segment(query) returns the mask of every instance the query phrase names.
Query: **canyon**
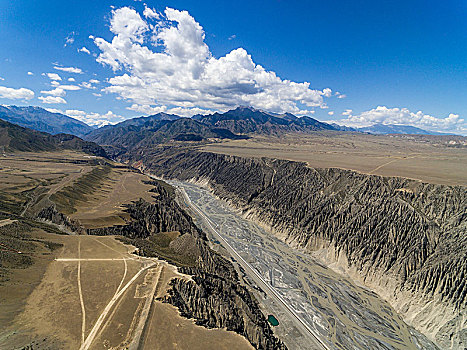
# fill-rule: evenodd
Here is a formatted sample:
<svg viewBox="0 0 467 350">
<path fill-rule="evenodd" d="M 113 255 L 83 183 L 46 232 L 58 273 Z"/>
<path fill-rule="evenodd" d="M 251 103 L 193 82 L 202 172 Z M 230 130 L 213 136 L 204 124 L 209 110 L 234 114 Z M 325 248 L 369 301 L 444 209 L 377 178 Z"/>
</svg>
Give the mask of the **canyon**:
<svg viewBox="0 0 467 350">
<path fill-rule="evenodd" d="M 331 129 L 311 118 L 303 120 L 290 115 L 276 116 L 247 107 L 228 112 L 189 119 L 163 114 L 135 119 L 92 131 L 87 141 L 65 134 L 54 135 L 23 128 L 7 122 L 0 122 L 1 218 L 0 290 L 4 292 L 4 330 L 0 335 L 0 345 L 34 349 L 53 348 L 103 348 L 119 346 L 161 348 L 192 347 L 198 343 L 212 349 L 234 343 L 236 348 L 283 349 L 464 349 L 467 340 L 466 325 L 467 192 L 465 184 L 465 139 L 457 136 L 377 136 Z M 69 312 L 81 316 L 81 321 L 62 322 Z M 57 303 L 57 293 L 61 293 L 64 304 Z M 60 337 L 52 334 L 54 328 L 60 329 Z M 17 289 L 23 282 L 27 288 Z"/>
<path fill-rule="evenodd" d="M 217 196 L 241 211 L 243 215 L 258 222 L 293 247 L 301 248 L 375 291 L 392 305 L 408 322 L 443 348 L 462 349 L 466 341 L 465 311 L 467 290 L 465 282 L 466 268 L 466 222 L 467 192 L 465 187 L 430 184 L 403 178 L 369 175 L 346 170 L 310 168 L 303 163 L 264 158 L 260 159 L 244 158 L 176 148 L 166 148 L 143 156 L 128 155 L 123 161 L 138 165 L 142 171 L 166 178 L 202 182 Z"/>
</svg>

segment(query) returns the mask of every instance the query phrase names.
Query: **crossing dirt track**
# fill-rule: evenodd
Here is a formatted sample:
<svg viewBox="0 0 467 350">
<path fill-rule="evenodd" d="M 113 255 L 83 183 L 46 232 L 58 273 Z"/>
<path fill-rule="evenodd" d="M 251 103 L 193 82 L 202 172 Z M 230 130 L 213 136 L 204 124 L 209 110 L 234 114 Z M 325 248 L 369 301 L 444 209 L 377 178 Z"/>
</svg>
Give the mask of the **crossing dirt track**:
<svg viewBox="0 0 467 350">
<path fill-rule="evenodd" d="M 195 350 L 200 343 L 203 349 L 251 349 L 249 342 L 238 334 L 220 329 L 209 329 L 196 325 L 194 321 L 181 317 L 177 308 L 158 299 L 165 297 L 172 278 L 191 278 L 177 272 L 177 267 L 154 258 L 146 258 L 133 254 L 135 247 L 124 244 L 112 236 L 99 236 L 67 234 L 51 226 L 26 220 L 25 214 L 32 216 L 55 200 L 58 206 L 70 212 L 72 217 L 88 228 L 125 223 L 126 214 L 122 206 L 140 198 L 152 201 L 151 185 L 146 183 L 150 178 L 119 165 L 88 159 L 86 155 L 71 152 L 21 153 L 4 155 L 0 160 L 0 190 L 5 212 L 0 219 L 0 248 L 3 253 L 0 257 L 0 349 L 121 349 L 164 349 L 187 348 Z M 88 174 L 96 173 L 96 169 L 104 169 L 93 189 L 70 201 Z"/>
<path fill-rule="evenodd" d="M 156 300 L 166 293 L 168 283 L 173 277 L 184 278 L 190 277 L 178 273 L 174 267 L 162 261 L 140 257 L 132 254 L 134 247 L 124 245 L 112 237 L 82 236 L 66 236 L 64 240 L 64 247 L 57 258 L 49 265 L 41 283 L 29 297 L 24 311 L 15 321 L 15 325 L 10 332 L 0 338 L 0 348 L 3 343 L 16 348 L 15 344 L 22 344 L 19 338 L 44 339 L 48 346 L 55 344 L 56 348 L 77 349 L 97 349 L 120 348 L 137 349 L 146 348 L 145 343 L 153 349 L 174 348 L 183 344 L 189 345 L 191 337 L 208 340 L 208 348 L 227 348 L 234 346 L 247 349 L 251 347 L 245 339 L 233 333 L 222 330 L 209 330 L 195 325 L 192 321 L 181 318 L 174 307 Z M 40 342 L 36 340 L 34 349 L 41 349 Z M 165 323 L 172 324 L 174 329 L 167 330 Z"/>
</svg>

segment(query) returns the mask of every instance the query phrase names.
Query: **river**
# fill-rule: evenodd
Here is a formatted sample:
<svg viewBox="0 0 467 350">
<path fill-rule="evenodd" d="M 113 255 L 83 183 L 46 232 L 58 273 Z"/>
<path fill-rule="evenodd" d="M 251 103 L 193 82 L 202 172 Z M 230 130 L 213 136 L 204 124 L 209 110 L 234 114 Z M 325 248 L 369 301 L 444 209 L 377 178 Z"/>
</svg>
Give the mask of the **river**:
<svg viewBox="0 0 467 350">
<path fill-rule="evenodd" d="M 240 212 L 214 196 L 208 189 L 192 183 L 170 180 L 163 180 L 179 189 L 184 191 L 192 204 L 201 211 L 191 210 L 199 225 L 208 235 L 213 249 L 230 256 L 223 245 L 228 245 L 234 249 L 262 278 L 274 289 L 309 329 L 330 349 L 436 349 L 425 337 L 406 324 L 388 303 L 369 290 L 354 283 L 348 278 L 336 273 L 307 253 L 291 247 L 254 222 L 243 217 Z M 238 266 L 236 259 L 232 258 L 244 280 L 254 292 L 265 314 L 273 314 L 279 321 L 279 325 L 273 329 L 290 349 L 307 349 L 309 342 L 306 334 L 289 313 L 285 312 L 267 290 L 259 285 L 251 272 Z M 221 239 L 213 234 L 207 224 L 206 217 L 220 235 Z"/>
</svg>

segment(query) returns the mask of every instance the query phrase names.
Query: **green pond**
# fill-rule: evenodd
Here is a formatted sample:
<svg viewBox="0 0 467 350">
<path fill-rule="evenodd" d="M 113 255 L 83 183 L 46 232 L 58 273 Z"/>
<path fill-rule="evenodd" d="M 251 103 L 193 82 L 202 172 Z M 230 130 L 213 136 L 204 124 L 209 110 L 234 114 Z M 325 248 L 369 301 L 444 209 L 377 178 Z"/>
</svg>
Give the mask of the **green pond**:
<svg viewBox="0 0 467 350">
<path fill-rule="evenodd" d="M 275 318 L 276 317 L 272 315 L 268 315 L 268 319 L 269 323 L 273 326 L 275 326 L 279 325 L 279 321 Z"/>
</svg>

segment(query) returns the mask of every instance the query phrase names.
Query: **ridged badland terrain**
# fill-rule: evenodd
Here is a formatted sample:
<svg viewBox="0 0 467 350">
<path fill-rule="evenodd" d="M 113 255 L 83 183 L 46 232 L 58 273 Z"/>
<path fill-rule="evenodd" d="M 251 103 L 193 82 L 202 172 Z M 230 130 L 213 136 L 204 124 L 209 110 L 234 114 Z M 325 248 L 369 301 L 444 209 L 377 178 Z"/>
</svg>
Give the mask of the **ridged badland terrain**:
<svg viewBox="0 0 467 350">
<path fill-rule="evenodd" d="M 128 225 L 88 230 L 88 234 L 97 235 L 121 235 L 129 240 L 125 241 L 134 245 L 139 248 L 139 254 L 146 256 L 161 256 L 160 252 L 154 252 L 148 238 L 156 237 L 164 232 L 179 232 L 180 236 L 172 240 L 168 245 L 172 254 L 163 258 L 180 265 L 179 271 L 192 276 L 192 280 L 174 279 L 171 283 L 171 288 L 165 300 L 178 307 L 182 315 L 189 318 L 194 318 L 198 324 L 210 328 L 224 328 L 245 336 L 256 349 L 286 349 L 285 345 L 275 337 L 265 317 L 261 312 L 255 299 L 249 291 L 239 283 L 239 278 L 231 262 L 209 249 L 205 233 L 195 225 L 191 216 L 180 207 L 175 200 L 175 195 L 156 182 L 151 182 L 154 186 L 155 200 L 153 204 L 142 200 L 128 206 L 127 210 L 132 219 Z"/>
<path fill-rule="evenodd" d="M 199 147 L 214 140 L 248 138 L 244 133 L 262 133 L 266 135 L 279 135 L 283 132 L 311 132 L 328 126 L 290 116 L 273 117 L 262 112 L 249 109 L 238 109 L 229 113 L 195 118 L 191 120 L 156 116 L 153 120 L 139 119 L 103 129 L 93 134 L 118 159 L 149 173 L 163 177 L 200 182 L 209 187 L 215 195 L 225 200 L 292 246 L 303 250 L 321 259 L 331 267 L 371 288 L 391 303 L 406 321 L 434 340 L 441 348 L 464 349 L 467 342 L 465 314 L 467 287 L 465 283 L 467 250 L 466 245 L 467 194 L 465 186 L 437 185 L 404 178 L 375 176 L 344 169 L 311 167 L 304 163 L 266 158 L 247 158 L 197 151 Z M 107 154 L 102 147 L 69 135 L 49 135 L 2 122 L 1 145 L 5 151 L 55 151 L 70 150 L 88 152 L 86 160 L 73 160 L 96 168 L 75 178 L 69 185 L 50 195 L 40 191 L 25 192 L 25 198 L 21 205 L 25 216 L 60 225 L 67 232 L 98 235 L 119 234 L 124 241 L 138 247 L 141 255 L 158 257 L 177 265 L 190 279 L 174 279 L 169 294 L 162 299 L 178 307 L 182 314 L 207 327 L 225 327 L 245 336 L 257 348 L 280 348 L 285 346 L 274 335 L 253 296 L 239 281 L 235 268 L 229 261 L 208 248 L 206 237 L 194 224 L 190 216 L 177 203 L 171 191 L 157 183 L 153 183 L 155 198 L 150 201 L 140 200 L 126 206 L 126 213 L 119 218 L 127 224 L 86 230 L 79 221 L 68 217 L 69 211 L 77 202 L 96 201 L 91 195 L 94 191 L 105 193 L 112 182 L 109 176 L 114 166 L 110 161 L 93 159 Z M 14 219 L 23 220 L 23 216 L 15 212 Z M 75 198 L 77 192 L 85 194 L 82 199 Z M 13 213 L 5 212 L 6 217 L 13 217 Z"/>
<path fill-rule="evenodd" d="M 245 215 L 260 222 L 289 244 L 319 255 L 329 264 L 339 268 L 376 291 L 393 305 L 409 323 L 427 335 L 443 348 L 464 349 L 467 339 L 465 316 L 467 289 L 465 278 L 467 271 L 466 259 L 467 255 L 467 191 L 465 187 L 429 184 L 403 178 L 368 175 L 341 169 L 313 169 L 302 163 L 270 159 L 251 159 L 173 148 L 161 148 L 152 152 L 146 151 L 142 157 L 136 152 L 123 160 L 139 165 L 142 170 L 164 177 L 206 182 L 216 195 L 242 210 Z"/>
<path fill-rule="evenodd" d="M 176 203 L 174 188 L 154 182 L 137 171 L 98 156 L 105 153 L 100 146 L 69 135 L 54 136 L 2 122 L 0 128 L 4 149 L 2 160 L 2 179 L 0 222 L 0 282 L 2 305 L 0 348 L 52 349 L 75 348 L 86 346 L 101 348 L 106 341 L 126 346 L 130 341 L 141 347 L 143 342 L 136 339 L 133 325 L 143 313 L 137 308 L 133 311 L 117 305 L 107 322 L 103 326 L 96 321 L 113 292 L 111 280 L 120 278 L 119 264 L 125 261 L 125 271 L 117 291 L 117 295 L 127 275 L 134 271 L 137 262 L 166 261 L 158 271 L 165 271 L 156 286 L 162 286 L 158 301 L 172 304 L 178 308 L 182 316 L 195 320 L 196 324 L 222 332 L 217 338 L 226 339 L 236 332 L 246 339 L 236 335 L 239 348 L 286 349 L 285 345 L 277 338 L 253 295 L 241 282 L 231 262 L 209 248 L 205 234 L 194 223 L 190 215 Z M 217 340 L 200 340 L 195 336 L 197 326 L 189 324 L 178 330 L 180 315 L 175 311 L 171 321 L 167 320 L 171 337 L 182 337 L 183 332 L 190 332 L 191 336 L 172 345 L 201 341 L 201 346 L 215 348 Z M 138 291 L 151 281 L 157 270 L 150 270 L 143 280 L 139 279 L 132 285 L 135 290 L 122 295 L 119 304 L 140 302 L 142 296 Z M 101 228 L 87 228 L 73 214 L 79 215 L 89 203 L 96 203 L 92 218 L 102 220 L 89 223 Z M 141 260 L 129 254 L 134 248 L 113 242 L 114 238 L 99 236 L 118 235 L 123 242 L 137 247 Z M 89 327 L 102 327 L 99 334 L 110 332 L 101 341 Z M 133 187 L 142 198 L 133 200 L 127 197 Z M 112 225 L 116 213 L 126 225 Z M 112 211 L 106 212 L 101 204 L 109 200 Z M 96 264 L 101 264 L 98 278 L 92 274 Z M 119 332 L 108 324 L 117 318 Z M 14 292 L 22 282 L 25 293 Z M 126 204 L 126 211 L 121 213 L 119 202 Z M 154 333 L 145 332 L 143 338 L 155 337 Z M 74 322 L 59 322 L 61 318 L 72 318 Z M 125 198 L 111 197 L 113 193 L 127 196 Z M 65 260 L 53 259 L 64 253 Z M 127 321 L 129 330 L 120 330 Z M 84 269 L 75 268 L 79 260 Z M 171 268 L 178 271 L 174 276 L 170 275 Z M 153 322 L 151 313 L 146 323 Z M 31 274 L 31 282 L 23 276 Z M 43 234 L 52 241 L 43 241 Z M 68 144 L 57 140 L 72 140 Z M 124 180 L 134 177 L 133 183 Z M 67 287 L 55 287 L 62 283 Z"/>
</svg>

